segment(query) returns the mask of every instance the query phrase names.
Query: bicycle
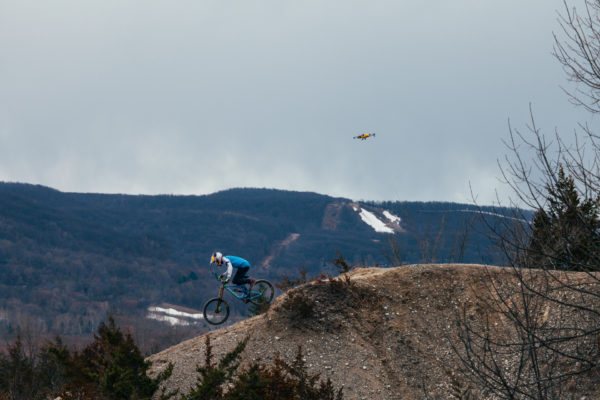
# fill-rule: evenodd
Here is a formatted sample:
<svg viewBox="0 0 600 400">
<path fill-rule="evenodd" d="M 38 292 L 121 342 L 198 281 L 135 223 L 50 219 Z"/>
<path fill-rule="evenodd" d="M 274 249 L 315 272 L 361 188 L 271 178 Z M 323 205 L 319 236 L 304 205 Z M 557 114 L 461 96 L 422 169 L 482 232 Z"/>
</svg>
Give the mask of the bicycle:
<svg viewBox="0 0 600 400">
<path fill-rule="evenodd" d="M 221 286 L 219 292 L 219 296 L 211 299 L 206 302 L 203 309 L 204 320 L 212 325 L 218 325 L 223 323 L 228 319 L 230 311 L 228 302 L 223 299 L 223 295 L 226 290 L 239 300 L 256 305 L 270 304 L 274 296 L 274 291 L 273 286 L 268 280 L 262 279 L 256 280 L 251 291 L 244 285 L 239 285 L 222 281 L 219 279 L 219 275 L 215 272 L 215 278 L 221 282 Z"/>
</svg>

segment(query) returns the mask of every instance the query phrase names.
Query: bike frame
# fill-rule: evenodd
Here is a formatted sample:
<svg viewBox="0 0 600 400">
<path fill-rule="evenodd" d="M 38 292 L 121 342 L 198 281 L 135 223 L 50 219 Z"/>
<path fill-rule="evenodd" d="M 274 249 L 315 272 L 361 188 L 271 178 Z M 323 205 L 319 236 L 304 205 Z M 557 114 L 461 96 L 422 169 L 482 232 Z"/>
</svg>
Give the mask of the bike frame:
<svg viewBox="0 0 600 400">
<path fill-rule="evenodd" d="M 226 290 L 239 300 L 243 300 L 245 298 L 251 300 L 259 297 L 263 294 L 261 292 L 253 290 L 249 290 L 243 285 L 232 284 L 226 283 L 221 282 L 221 287 L 219 291 L 219 298 L 222 299 L 225 290 Z M 215 274 L 215 277 L 218 281 L 218 274 Z"/>
<path fill-rule="evenodd" d="M 226 290 L 236 298 L 246 303 L 250 302 L 255 305 L 262 307 L 265 303 L 270 304 L 274 295 L 274 290 L 272 285 L 269 281 L 262 279 L 255 281 L 255 287 L 260 290 L 249 290 L 245 285 L 231 284 L 224 282 L 219 279 L 219 270 L 216 270 L 215 277 L 220 283 L 219 293 L 218 297 L 210 299 L 205 303 L 203 310 L 204 317 L 209 324 L 213 325 L 217 325 L 221 324 L 227 320 L 230 311 L 228 302 L 223 297 Z"/>
</svg>

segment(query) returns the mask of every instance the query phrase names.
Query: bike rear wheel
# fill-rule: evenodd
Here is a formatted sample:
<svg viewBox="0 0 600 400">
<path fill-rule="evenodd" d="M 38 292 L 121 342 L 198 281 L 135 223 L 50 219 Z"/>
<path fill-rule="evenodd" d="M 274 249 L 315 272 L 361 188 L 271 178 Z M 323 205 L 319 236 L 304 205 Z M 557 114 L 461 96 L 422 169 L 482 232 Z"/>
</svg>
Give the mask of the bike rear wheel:
<svg viewBox="0 0 600 400">
<path fill-rule="evenodd" d="M 269 281 L 262 279 L 256 281 L 250 293 L 248 300 L 252 303 L 256 305 L 261 305 L 265 303 L 271 303 L 274 296 L 274 290 L 273 286 Z"/>
<path fill-rule="evenodd" d="M 228 303 L 224 299 L 218 298 L 213 298 L 207 301 L 203 309 L 203 315 L 206 322 L 213 325 L 217 325 L 221 324 L 226 321 L 228 317 L 230 312 Z"/>
</svg>

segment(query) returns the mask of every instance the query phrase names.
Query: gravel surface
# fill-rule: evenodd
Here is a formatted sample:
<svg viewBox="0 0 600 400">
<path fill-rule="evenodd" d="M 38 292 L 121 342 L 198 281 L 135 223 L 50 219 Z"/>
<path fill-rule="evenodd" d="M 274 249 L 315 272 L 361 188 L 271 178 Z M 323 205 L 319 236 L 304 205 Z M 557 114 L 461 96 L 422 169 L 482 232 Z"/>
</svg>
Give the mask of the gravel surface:
<svg viewBox="0 0 600 400">
<path fill-rule="evenodd" d="M 333 280 L 312 282 L 290 290 L 276 298 L 270 310 L 266 313 L 208 333 L 216 360 L 232 350 L 239 341 L 247 337 L 249 341 L 242 355 L 242 362 L 257 360 L 268 362 L 277 354 L 289 361 L 293 360 L 300 345 L 310 373 L 320 373 L 322 379 L 330 378 L 336 388 L 343 387 L 344 399 L 443 399 L 454 398 L 451 394 L 459 386 L 464 387 L 468 382 L 452 380 L 451 376 L 460 363 L 451 346 L 451 342 L 456 342 L 456 311 L 462 309 L 476 311 L 481 305 L 477 300 L 487 289 L 490 278 L 504 283 L 512 279 L 511 270 L 492 266 L 456 264 L 427 264 L 383 269 L 379 268 L 358 268 Z M 166 384 L 169 389 L 179 388 L 183 394 L 195 385 L 198 365 L 203 365 L 205 357 L 205 337 L 201 336 L 184 342 L 149 357 L 152 364 L 150 376 L 160 372 L 171 362 L 174 366 L 173 374 Z M 472 388 L 473 398 L 487 398 L 483 392 Z M 303 303 L 311 306 L 310 312 L 301 312 Z"/>
</svg>

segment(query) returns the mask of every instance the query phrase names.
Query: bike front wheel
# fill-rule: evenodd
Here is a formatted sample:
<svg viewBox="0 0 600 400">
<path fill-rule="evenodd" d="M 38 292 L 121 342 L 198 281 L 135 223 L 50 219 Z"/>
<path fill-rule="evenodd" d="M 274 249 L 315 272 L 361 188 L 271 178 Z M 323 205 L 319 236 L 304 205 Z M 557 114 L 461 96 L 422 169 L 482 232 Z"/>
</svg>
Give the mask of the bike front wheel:
<svg viewBox="0 0 600 400">
<path fill-rule="evenodd" d="M 226 321 L 228 317 L 230 312 L 228 303 L 224 300 L 217 297 L 207 301 L 203 309 L 203 315 L 206 322 L 213 325 L 217 325 L 221 324 Z"/>
<path fill-rule="evenodd" d="M 262 279 L 256 281 L 249 295 L 248 300 L 252 303 L 256 305 L 261 305 L 265 303 L 271 303 L 274 296 L 274 290 L 273 286 L 269 281 Z"/>
</svg>

